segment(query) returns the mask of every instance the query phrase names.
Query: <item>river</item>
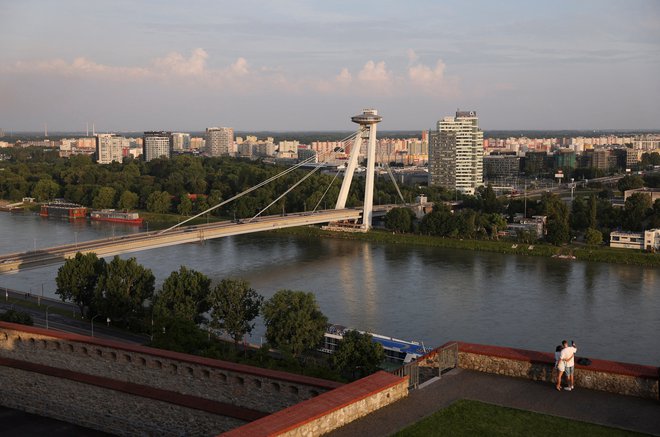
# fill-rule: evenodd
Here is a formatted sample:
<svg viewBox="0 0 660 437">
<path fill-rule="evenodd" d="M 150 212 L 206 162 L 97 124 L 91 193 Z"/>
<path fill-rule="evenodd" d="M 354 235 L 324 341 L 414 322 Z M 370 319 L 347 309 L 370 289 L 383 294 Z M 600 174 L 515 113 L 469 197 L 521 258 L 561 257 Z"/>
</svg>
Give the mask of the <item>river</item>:
<svg viewBox="0 0 660 437">
<path fill-rule="evenodd" d="M 314 292 L 321 309 L 331 322 L 404 339 L 422 341 L 429 347 L 455 340 L 552 352 L 562 339 L 575 340 L 581 356 L 660 366 L 660 269 L 645 267 L 412 246 L 333 239 L 311 239 L 282 235 L 254 234 L 151 250 L 128 255 L 136 257 L 138 262 L 154 272 L 158 285 L 173 271 L 184 265 L 204 273 L 215 282 L 227 277 L 244 278 L 261 294 L 268 298 L 282 288 Z M 107 223 L 70 222 L 43 218 L 33 214 L 0 213 L 0 253 L 30 250 L 71 242 L 136 232 L 138 228 Z M 13 274 L 0 276 L 0 286 L 23 290 L 54 297 L 57 265 Z M 264 328 L 259 324 L 250 342 L 259 343 Z"/>
</svg>

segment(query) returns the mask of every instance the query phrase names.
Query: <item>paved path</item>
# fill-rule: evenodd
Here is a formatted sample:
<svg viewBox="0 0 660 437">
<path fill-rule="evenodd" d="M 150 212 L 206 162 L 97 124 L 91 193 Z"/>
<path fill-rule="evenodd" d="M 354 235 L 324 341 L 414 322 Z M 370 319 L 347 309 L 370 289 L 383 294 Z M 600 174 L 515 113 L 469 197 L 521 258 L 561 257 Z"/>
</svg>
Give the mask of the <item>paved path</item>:
<svg viewBox="0 0 660 437">
<path fill-rule="evenodd" d="M 576 387 L 575 391 L 556 391 L 553 385 L 547 383 L 489 374 L 461 369 L 455 369 L 424 388 L 412 391 L 408 397 L 335 431 L 329 435 L 334 437 L 345 436 L 386 436 L 394 433 L 449 405 L 458 399 L 468 399 L 582 421 L 656 435 L 660 435 L 660 402 L 628 396 L 619 395 Z"/>
</svg>

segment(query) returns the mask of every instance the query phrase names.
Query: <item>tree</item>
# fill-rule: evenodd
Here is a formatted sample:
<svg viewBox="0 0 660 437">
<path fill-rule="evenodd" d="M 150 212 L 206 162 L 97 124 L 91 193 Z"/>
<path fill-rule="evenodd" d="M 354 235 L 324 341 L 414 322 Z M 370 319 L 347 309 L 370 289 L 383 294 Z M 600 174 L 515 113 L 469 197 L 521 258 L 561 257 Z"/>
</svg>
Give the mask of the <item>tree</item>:
<svg viewBox="0 0 660 437">
<path fill-rule="evenodd" d="M 486 213 L 497 213 L 501 212 L 502 207 L 491 185 L 492 184 L 488 184 L 484 191 L 482 195 L 483 203 L 483 211 Z"/>
<path fill-rule="evenodd" d="M 34 324 L 33 320 L 31 316 L 28 312 L 23 311 L 19 311 L 12 309 L 10 309 L 0 314 L 0 320 L 7 322 L 20 324 L 32 326 Z"/>
<path fill-rule="evenodd" d="M 135 208 L 138 204 L 139 200 L 139 196 L 135 193 L 126 189 L 121 195 L 118 204 L 119 208 L 126 210 L 131 210 Z"/>
<path fill-rule="evenodd" d="M 650 195 L 643 193 L 635 193 L 625 201 L 623 213 L 623 225 L 625 229 L 633 231 L 640 231 L 644 226 L 644 221 L 653 213 Z"/>
<path fill-rule="evenodd" d="M 617 183 L 617 187 L 619 191 L 624 192 L 627 190 L 633 189 L 640 188 L 644 186 L 644 180 L 640 176 L 634 175 L 626 175 Z"/>
<path fill-rule="evenodd" d="M 189 216 L 192 210 L 192 202 L 189 197 L 185 192 L 180 198 L 180 202 L 177 208 L 180 215 Z"/>
<path fill-rule="evenodd" d="M 588 219 L 589 223 L 587 227 L 595 229 L 598 225 L 597 216 L 597 200 L 595 195 L 591 194 L 589 198 L 588 211 Z"/>
<path fill-rule="evenodd" d="M 116 193 L 115 189 L 111 187 L 101 187 L 96 195 L 93 200 L 92 204 L 93 208 L 100 209 L 112 208 L 114 205 L 114 201 Z"/>
<path fill-rule="evenodd" d="M 584 199 L 580 195 L 573 200 L 572 207 L 570 218 L 571 226 L 572 230 L 573 229 L 581 231 L 585 229 L 590 226 L 591 217 L 590 216 L 591 211 L 588 207 Z"/>
<path fill-rule="evenodd" d="M 211 326 L 227 333 L 232 337 L 236 346 L 245 334 L 251 333 L 254 327 L 253 321 L 258 315 L 264 299 L 254 289 L 250 288 L 248 282 L 241 280 L 223 279 L 213 290 L 209 297 L 211 308 Z"/>
<path fill-rule="evenodd" d="M 591 227 L 586 230 L 585 235 L 585 240 L 588 245 L 598 245 L 602 244 L 603 238 L 602 233 L 599 231 Z"/>
<path fill-rule="evenodd" d="M 201 323 L 204 319 L 203 314 L 209 310 L 210 306 L 208 299 L 208 295 L 210 290 L 211 280 L 203 274 L 194 270 L 181 266 L 178 272 L 174 271 L 170 275 L 163 283 L 161 291 L 154 296 L 153 309 L 154 317 L 160 319 L 171 318 L 189 320 L 197 324 Z"/>
<path fill-rule="evenodd" d="M 569 242 L 570 238 L 569 213 L 566 205 L 557 195 L 545 193 L 541 200 L 542 213 L 547 216 L 547 233 L 546 240 L 552 244 L 559 245 Z"/>
<path fill-rule="evenodd" d="M 413 231 L 413 225 L 414 213 L 408 208 L 392 208 L 385 216 L 385 225 L 390 231 L 405 233 Z"/>
<path fill-rule="evenodd" d="M 138 327 L 145 314 L 145 300 L 153 298 L 155 278 L 151 271 L 138 264 L 135 258 L 124 260 L 115 256 L 101 275 L 95 291 L 94 305 L 97 309 L 97 313 L 109 317 L 115 322 L 121 322 L 124 326 L 133 328 Z"/>
<path fill-rule="evenodd" d="M 285 350 L 297 355 L 306 349 L 316 347 L 322 340 L 327 327 L 327 318 L 319 309 L 313 294 L 300 291 L 284 290 L 278 290 L 273 297 L 264 303 L 262 313 L 266 327 L 266 336 L 268 341 L 273 347 Z"/>
<path fill-rule="evenodd" d="M 60 186 L 56 182 L 51 179 L 40 179 L 35 185 L 32 191 L 32 194 L 35 199 L 40 202 L 46 201 L 55 198 L 58 194 L 60 190 Z"/>
<path fill-rule="evenodd" d="M 168 191 L 155 191 L 148 195 L 147 202 L 147 210 L 151 212 L 158 213 L 167 213 L 170 209 L 171 200 Z"/>
<path fill-rule="evenodd" d="M 372 341 L 372 336 L 367 333 L 361 333 L 355 330 L 346 331 L 336 350 L 331 357 L 332 366 L 345 375 L 349 375 L 354 379 L 361 378 L 377 371 L 380 365 L 385 358 L 385 353 L 381 344 Z"/>
<path fill-rule="evenodd" d="M 82 254 L 78 252 L 75 257 L 67 260 L 58 270 L 56 278 L 57 289 L 55 292 L 64 301 L 70 301 L 74 303 L 79 307 L 81 316 L 84 316 L 84 307 L 92 307 L 94 299 L 94 291 L 97 285 L 99 276 L 105 271 L 106 265 L 105 261 L 99 258 L 93 253 Z"/>
</svg>

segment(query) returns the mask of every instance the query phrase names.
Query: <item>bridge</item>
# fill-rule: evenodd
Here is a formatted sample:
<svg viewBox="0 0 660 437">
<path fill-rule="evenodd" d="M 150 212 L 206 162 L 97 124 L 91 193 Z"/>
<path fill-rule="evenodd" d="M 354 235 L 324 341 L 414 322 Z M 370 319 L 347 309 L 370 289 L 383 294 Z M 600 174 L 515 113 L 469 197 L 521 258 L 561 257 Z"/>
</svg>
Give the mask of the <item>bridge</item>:
<svg viewBox="0 0 660 437">
<path fill-rule="evenodd" d="M 352 223 L 346 229 L 367 231 L 372 227 L 372 218 L 391 209 L 394 205 L 373 206 L 376 135 L 376 125 L 382 119 L 374 109 L 365 109 L 362 114 L 352 117 L 352 121 L 360 125 L 358 131 L 341 141 L 353 140 L 353 143 L 335 209 L 325 210 L 317 210 L 322 198 L 318 202 L 312 211 L 268 216 L 261 215 L 321 167 L 317 166 L 289 188 L 281 195 L 251 218 L 237 221 L 224 221 L 204 225 L 184 226 L 188 222 L 260 188 L 278 178 L 310 163 L 314 157 L 309 158 L 208 209 L 165 230 L 138 233 L 119 237 L 107 238 L 25 252 L 0 255 L 0 274 L 8 273 L 62 263 L 67 259 L 75 257 L 76 253 L 95 253 L 98 257 L 103 257 L 230 236 L 292 227 L 325 223 Z M 363 208 L 345 208 L 353 176 L 357 166 L 363 140 L 367 141 L 367 170 Z M 403 197 L 397 186 L 398 193 L 404 204 Z M 390 170 L 392 181 L 396 184 Z M 324 195 L 329 191 L 332 181 Z"/>
<path fill-rule="evenodd" d="M 187 243 L 200 242 L 207 240 L 230 236 L 292 227 L 350 220 L 358 220 L 362 214 L 362 209 L 347 208 L 339 210 L 335 209 L 318 211 L 259 217 L 253 220 L 237 221 L 224 221 L 201 225 L 180 227 L 163 232 L 159 231 L 142 232 L 128 235 L 94 240 L 19 253 L 13 253 L 0 256 L 0 274 L 41 267 L 48 265 L 63 263 L 66 259 L 75 257 L 76 253 L 95 253 L 100 257 L 110 256 Z"/>
</svg>

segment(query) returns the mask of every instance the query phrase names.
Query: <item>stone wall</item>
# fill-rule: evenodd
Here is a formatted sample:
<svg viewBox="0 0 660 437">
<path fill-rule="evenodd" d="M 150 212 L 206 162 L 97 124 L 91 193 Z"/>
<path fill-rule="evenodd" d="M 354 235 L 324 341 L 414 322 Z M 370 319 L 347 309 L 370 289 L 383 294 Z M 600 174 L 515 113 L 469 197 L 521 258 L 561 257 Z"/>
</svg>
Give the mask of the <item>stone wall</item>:
<svg viewBox="0 0 660 437">
<path fill-rule="evenodd" d="M 347 385 L 321 395 L 228 432 L 221 436 L 226 437 L 245 437 L 278 436 L 298 437 L 322 435 L 369 414 L 408 395 L 408 377 L 402 378 L 381 371 Z"/>
<path fill-rule="evenodd" d="M 0 404 L 11 407 L 115 433 L 112 424 L 119 423 L 120 434 L 170 434 L 203 435 L 216 434 L 319 395 L 343 384 L 319 379 L 123 343 L 0 322 Z"/>
<path fill-rule="evenodd" d="M 514 377 L 519 377 L 551 383 L 555 377 L 553 372 L 554 364 L 554 354 L 527 350 L 458 342 L 458 367 L 484 372 Z M 575 364 L 575 382 L 576 386 L 622 394 L 654 399 L 659 399 L 659 383 L 660 369 L 656 367 L 594 359 L 590 359 L 591 363 L 587 365 Z M 435 350 L 419 359 L 420 366 L 437 367 L 436 358 L 439 352 L 454 341 Z"/>
<path fill-rule="evenodd" d="M 148 435 L 171 436 L 190 435 L 209 436 L 245 424 L 244 421 L 176 405 L 166 402 L 149 399 L 95 386 L 27 371 L 4 367 L 0 373 L 0 397 L 4 406 L 50 417 L 118 435 Z"/>
<path fill-rule="evenodd" d="M 170 390 L 267 412 L 277 411 L 341 385 L 329 381 L 205 358 L 111 341 L 29 327 L 12 328 L 7 324 L 0 324 L 0 356 L 67 369 L 93 375 L 108 377 L 118 380 Z"/>
</svg>

